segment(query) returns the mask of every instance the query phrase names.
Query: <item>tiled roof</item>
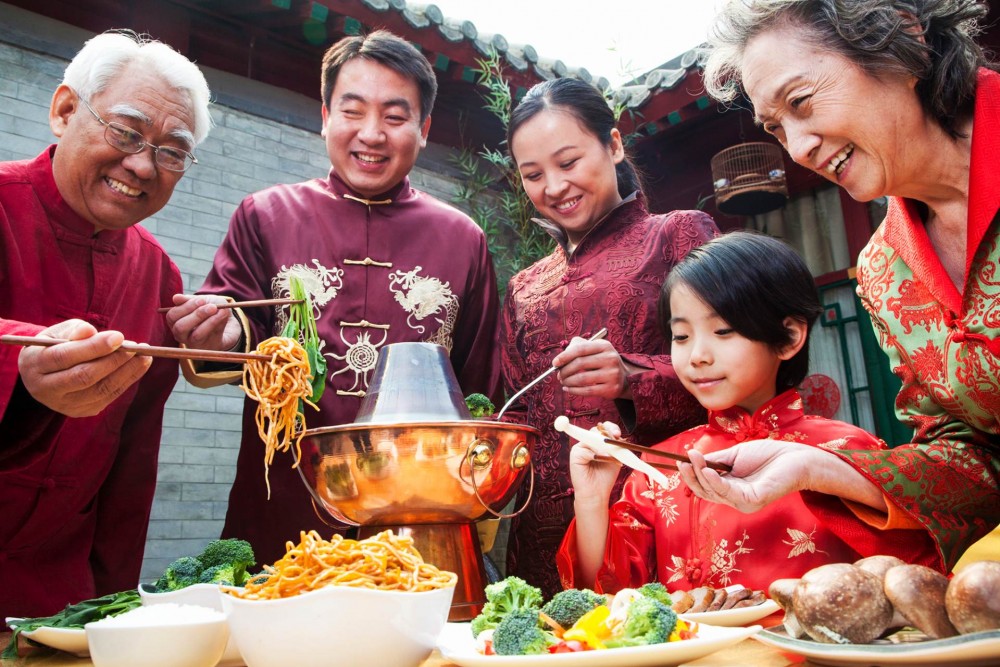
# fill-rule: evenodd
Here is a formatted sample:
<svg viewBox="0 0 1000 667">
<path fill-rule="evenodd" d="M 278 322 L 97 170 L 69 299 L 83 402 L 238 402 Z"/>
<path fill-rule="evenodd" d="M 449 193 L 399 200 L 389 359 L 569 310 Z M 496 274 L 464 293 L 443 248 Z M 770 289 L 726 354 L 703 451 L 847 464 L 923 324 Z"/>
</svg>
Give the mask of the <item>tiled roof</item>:
<svg viewBox="0 0 1000 667">
<path fill-rule="evenodd" d="M 524 88 L 535 82 L 556 78 L 575 77 L 591 83 L 610 95 L 615 104 L 622 105 L 629 114 L 633 127 L 629 128 L 651 135 L 668 126 L 679 123 L 690 114 L 684 111 L 685 107 L 705 109 L 708 101 L 701 92 L 700 74 L 695 77 L 694 86 L 681 86 L 698 67 L 698 49 L 693 49 L 646 73 L 629 84 L 613 89 L 606 77 L 596 76 L 585 68 L 571 66 L 557 58 L 541 56 L 531 44 L 511 44 L 502 34 L 482 32 L 470 21 L 445 16 L 437 5 L 395 0 L 353 0 L 376 12 L 398 12 L 415 32 L 410 38 L 421 45 L 428 42 L 421 33 L 433 30 L 457 49 L 466 44 L 472 47 L 477 57 L 486 57 L 495 51 L 512 72 L 522 75 L 513 83 Z M 670 108 L 657 109 L 647 113 L 649 102 L 666 91 L 675 91 Z M 444 54 L 462 63 L 460 55 Z M 473 67 L 474 63 L 462 62 L 467 67 Z"/>
</svg>

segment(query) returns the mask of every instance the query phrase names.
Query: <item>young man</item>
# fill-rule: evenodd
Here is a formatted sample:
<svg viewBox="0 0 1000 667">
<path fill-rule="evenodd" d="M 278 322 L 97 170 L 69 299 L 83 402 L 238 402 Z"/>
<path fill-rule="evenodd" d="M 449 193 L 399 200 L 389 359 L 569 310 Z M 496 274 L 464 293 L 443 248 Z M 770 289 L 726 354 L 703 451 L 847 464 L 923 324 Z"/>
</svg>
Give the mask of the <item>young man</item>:
<svg viewBox="0 0 1000 667">
<path fill-rule="evenodd" d="M 498 396 L 500 384 L 496 352 L 498 299 L 493 268 L 483 232 L 465 214 L 411 187 L 407 177 L 427 139 L 437 84 L 431 66 L 412 45 L 389 32 L 378 31 L 365 36 L 346 37 L 325 53 L 322 79 L 323 131 L 332 167 L 329 177 L 292 185 L 280 185 L 246 197 L 231 219 L 229 231 L 200 292 L 217 296 L 176 296 L 168 319 L 179 342 L 192 346 L 231 350 L 243 341 L 247 349 L 282 330 L 288 309 L 256 308 L 242 312 L 248 327 L 244 332 L 239 315 L 215 306 L 224 296 L 242 300 L 289 296 L 289 276 L 298 275 L 310 293 L 328 367 L 327 386 L 317 412 L 306 410 L 309 427 L 353 423 L 381 348 L 390 343 L 419 341 L 437 343 L 446 347 L 463 391 Z M 265 487 L 264 450 L 254 419 L 257 403 L 248 399 L 244 408 L 243 438 L 223 535 L 249 540 L 262 564 L 282 557 L 286 540 L 297 540 L 300 530 L 316 529 L 328 533 L 288 455 L 279 455 L 269 469 L 270 501 Z M 192 374 L 191 381 L 201 386 L 238 380 L 241 371 Z"/>
<path fill-rule="evenodd" d="M 32 160 L 0 164 L 0 334 L 39 335 L 73 341 L 51 348 L 0 345 L 0 567 L 0 617 L 55 614 L 68 603 L 134 587 L 138 581 L 155 482 L 163 406 L 177 379 L 176 362 L 135 355 L 118 349 L 124 339 L 171 346 L 176 344 L 157 308 L 181 288 L 181 276 L 157 241 L 136 224 L 163 208 L 193 158 L 192 151 L 210 130 L 209 89 L 199 68 L 166 45 L 115 32 L 99 35 L 88 41 L 67 68 L 50 106 L 50 127 L 60 141 Z"/>
</svg>

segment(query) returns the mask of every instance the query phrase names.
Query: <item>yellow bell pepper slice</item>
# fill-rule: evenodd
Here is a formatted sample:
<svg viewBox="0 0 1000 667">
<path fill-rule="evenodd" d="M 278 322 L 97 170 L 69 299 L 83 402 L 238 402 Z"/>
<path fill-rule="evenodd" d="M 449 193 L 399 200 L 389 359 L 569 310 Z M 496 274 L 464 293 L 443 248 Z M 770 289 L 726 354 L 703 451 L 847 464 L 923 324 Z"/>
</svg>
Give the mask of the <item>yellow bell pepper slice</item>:
<svg viewBox="0 0 1000 667">
<path fill-rule="evenodd" d="M 610 614 L 610 608 L 602 605 L 585 614 L 568 630 L 563 635 L 563 639 L 579 641 L 593 649 L 606 649 L 602 640 L 607 638 L 611 633 L 605 622 Z"/>
</svg>

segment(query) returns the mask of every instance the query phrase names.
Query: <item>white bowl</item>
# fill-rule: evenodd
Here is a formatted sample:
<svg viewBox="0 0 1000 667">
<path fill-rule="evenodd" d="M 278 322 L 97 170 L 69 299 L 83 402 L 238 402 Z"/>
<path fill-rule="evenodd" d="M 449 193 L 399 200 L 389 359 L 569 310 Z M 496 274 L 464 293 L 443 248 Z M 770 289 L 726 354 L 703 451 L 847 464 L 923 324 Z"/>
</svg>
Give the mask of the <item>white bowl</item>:
<svg viewBox="0 0 1000 667">
<path fill-rule="evenodd" d="M 120 625 L 98 621 L 86 624 L 85 629 L 91 657 L 94 667 L 214 667 L 222 655 L 229 635 L 226 619 L 220 615 L 218 618 L 171 622 L 157 625 Z"/>
<path fill-rule="evenodd" d="M 140 584 L 138 588 L 139 595 L 143 606 L 168 603 L 204 606 L 224 613 L 222 605 L 220 587 L 215 584 L 197 584 L 174 591 L 160 593 L 154 592 L 144 584 Z M 218 663 L 218 667 L 236 667 L 245 664 L 231 632 L 222 656 Z"/>
<path fill-rule="evenodd" d="M 222 599 L 232 632 L 248 667 L 364 667 L 417 667 L 432 651 L 449 614 L 454 587 L 422 592 L 385 591 L 333 585 L 292 597 L 274 600 L 247 600 L 223 594 Z"/>
</svg>

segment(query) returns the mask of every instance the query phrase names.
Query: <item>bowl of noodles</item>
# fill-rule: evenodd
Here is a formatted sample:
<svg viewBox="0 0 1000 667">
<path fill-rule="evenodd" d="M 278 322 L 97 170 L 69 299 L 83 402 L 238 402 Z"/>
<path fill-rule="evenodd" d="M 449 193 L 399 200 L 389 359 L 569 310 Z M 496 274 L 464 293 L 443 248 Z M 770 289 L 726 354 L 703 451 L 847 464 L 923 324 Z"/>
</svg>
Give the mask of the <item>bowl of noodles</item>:
<svg viewBox="0 0 1000 667">
<path fill-rule="evenodd" d="M 313 531 L 302 534 L 299 544 L 288 543 L 286 555 L 240 589 L 225 587 L 221 602 L 229 620 L 230 631 L 237 642 L 247 667 L 326 667 L 331 664 L 346 667 L 389 665 L 396 667 L 417 667 L 431 652 L 447 620 L 457 576 L 424 562 L 409 538 L 385 531 L 365 540 L 349 540 L 336 535 L 328 542 Z"/>
</svg>

